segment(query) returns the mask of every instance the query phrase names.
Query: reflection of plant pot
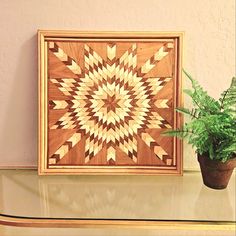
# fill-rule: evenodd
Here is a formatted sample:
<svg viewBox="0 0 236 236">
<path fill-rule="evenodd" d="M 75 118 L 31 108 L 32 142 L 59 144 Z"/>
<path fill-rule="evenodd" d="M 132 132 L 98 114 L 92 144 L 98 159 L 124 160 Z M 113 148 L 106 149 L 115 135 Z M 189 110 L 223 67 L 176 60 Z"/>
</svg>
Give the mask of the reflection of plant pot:
<svg viewBox="0 0 236 236">
<path fill-rule="evenodd" d="M 233 171 L 236 166 L 236 157 L 225 162 L 225 163 L 218 161 L 209 159 L 209 157 L 207 156 L 202 155 L 198 154 L 198 159 L 200 166 L 202 174 L 203 181 L 205 185 L 211 188 L 216 189 L 223 189 L 227 187 L 228 183 Z"/>
</svg>

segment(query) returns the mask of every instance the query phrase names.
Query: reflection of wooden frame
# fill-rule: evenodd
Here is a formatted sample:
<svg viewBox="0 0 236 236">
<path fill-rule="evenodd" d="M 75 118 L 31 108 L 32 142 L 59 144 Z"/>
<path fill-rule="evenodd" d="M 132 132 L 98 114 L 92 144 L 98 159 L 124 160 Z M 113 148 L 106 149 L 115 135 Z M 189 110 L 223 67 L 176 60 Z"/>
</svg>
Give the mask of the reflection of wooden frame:
<svg viewBox="0 0 236 236">
<path fill-rule="evenodd" d="M 39 174 L 182 174 L 182 142 L 174 138 L 164 138 L 160 136 L 160 132 L 164 129 L 172 127 L 177 128 L 181 126 L 182 121 L 182 117 L 174 111 L 175 107 L 181 106 L 182 102 L 181 87 L 181 65 L 182 43 L 182 33 L 127 32 L 97 32 L 47 31 L 41 30 L 38 35 L 39 37 Z M 59 104 L 49 98 L 51 91 L 59 88 L 61 93 L 65 83 L 62 80 L 57 80 L 58 72 L 52 71 L 50 61 L 61 59 L 54 64 L 61 64 L 68 67 L 64 71 L 69 68 L 74 74 L 81 73 L 82 66 L 68 52 L 68 42 L 74 43 L 83 44 L 84 54 L 88 53 L 88 58 L 96 54 L 95 62 L 97 59 L 96 49 L 89 48 L 87 45 L 92 44 L 106 44 L 107 52 L 108 64 L 112 66 L 116 57 L 116 51 L 114 54 L 114 44 L 117 48 L 119 42 L 123 51 L 134 58 L 138 56 L 133 53 L 144 49 L 144 58 L 142 63 L 138 69 L 137 61 L 130 61 L 137 64 L 135 68 L 140 71 L 136 78 L 143 78 L 154 69 L 159 61 L 166 57 L 166 62 L 171 69 L 154 74 L 149 78 L 157 77 L 160 89 L 170 82 L 174 84 L 169 86 L 167 90 L 170 97 L 166 99 L 165 95 L 156 96 L 155 101 L 156 107 L 160 110 L 166 108 L 169 109 L 170 118 L 162 111 L 162 115 L 167 117 L 161 118 L 163 122 L 156 128 L 150 124 L 156 122 L 157 118 L 153 118 L 155 121 L 149 119 L 146 126 L 142 126 L 143 132 L 137 139 L 135 144 L 129 144 L 130 140 L 123 140 L 123 146 L 108 145 L 114 141 L 110 142 L 106 141 L 105 147 L 93 142 L 86 153 L 86 144 L 84 149 L 75 146 L 75 139 L 85 143 L 81 134 L 77 132 L 61 143 L 56 149 L 50 145 L 51 135 L 55 131 L 49 125 L 50 119 L 49 106 L 53 106 L 52 110 Z M 83 150 L 83 161 L 80 164 L 78 160 L 71 162 L 75 155 L 69 153 L 82 153 L 80 150 Z M 133 45 L 132 52 L 123 49 L 125 43 Z M 59 125 L 63 121 L 54 123 L 55 129 L 65 129 Z M 55 84 L 50 87 L 48 79 L 51 75 Z M 58 106 L 67 108 L 66 100 Z M 139 148 L 141 145 L 150 147 L 151 150 Z M 138 150 L 143 150 L 141 155 L 137 154 Z M 148 112 L 144 117 L 152 117 Z M 100 152 L 95 153 L 94 149 L 98 150 L 100 147 Z M 120 162 L 114 157 L 119 155 Z M 96 157 L 96 162 L 90 159 Z M 62 72 L 64 78 L 69 79 Z M 119 129 L 118 132 L 126 132 Z M 72 78 L 73 82 L 79 83 Z M 96 64 L 94 69 L 98 70 Z M 90 141 L 94 135 L 89 137 Z M 150 159 L 147 164 L 145 160 Z M 145 46 L 135 46 L 140 44 Z M 130 132 L 126 137 L 130 137 Z M 68 154 L 64 154 L 67 149 Z M 116 134 L 115 130 L 113 137 L 113 138 Z M 156 160 L 155 157 L 161 157 Z M 122 129 L 127 128 L 125 125 Z M 73 151 L 76 147 L 78 150 Z M 62 116 L 62 120 L 66 119 Z"/>
<path fill-rule="evenodd" d="M 171 213 L 173 208 L 177 206 L 174 202 L 176 194 L 178 194 L 179 185 L 174 181 L 170 182 L 163 176 L 159 176 L 158 181 L 151 180 L 147 183 L 147 178 L 130 179 L 129 184 L 125 183 L 120 179 L 100 178 L 98 183 L 95 178 L 77 181 L 72 181 L 72 179 L 61 179 L 58 181 L 57 177 L 42 179 L 39 180 L 39 189 L 41 204 L 42 213 L 43 217 L 48 217 L 53 218 L 55 217 L 93 219 L 102 219 L 107 218 L 112 215 L 119 219 L 145 219 L 165 219 L 165 216 L 159 214 L 162 212 Z M 150 195 L 145 194 L 151 189 L 153 189 L 152 193 L 153 199 L 150 200 Z M 139 202 L 143 202 L 143 208 L 137 208 Z M 166 200 L 168 194 L 168 204 L 163 204 Z M 112 203 L 109 199 L 112 192 Z M 143 209 L 149 209 L 149 210 L 143 211 Z M 140 194 L 136 193 L 140 190 Z M 178 211 L 177 207 L 174 211 Z M 65 216 L 69 211 L 69 215 Z"/>
</svg>

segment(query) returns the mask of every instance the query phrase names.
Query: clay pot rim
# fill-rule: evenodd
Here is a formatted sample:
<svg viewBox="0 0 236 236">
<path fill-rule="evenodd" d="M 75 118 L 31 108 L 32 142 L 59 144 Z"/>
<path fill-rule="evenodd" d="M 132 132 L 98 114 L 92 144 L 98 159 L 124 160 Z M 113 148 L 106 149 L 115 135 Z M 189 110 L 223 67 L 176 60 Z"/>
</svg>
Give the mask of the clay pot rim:
<svg viewBox="0 0 236 236">
<path fill-rule="evenodd" d="M 209 155 L 202 154 L 197 153 L 199 163 L 205 163 L 203 164 L 209 168 L 216 169 L 226 170 L 233 169 L 236 167 L 236 155 L 232 156 L 234 157 L 230 159 L 225 162 L 223 162 L 219 160 L 213 160 L 209 158 Z"/>
</svg>

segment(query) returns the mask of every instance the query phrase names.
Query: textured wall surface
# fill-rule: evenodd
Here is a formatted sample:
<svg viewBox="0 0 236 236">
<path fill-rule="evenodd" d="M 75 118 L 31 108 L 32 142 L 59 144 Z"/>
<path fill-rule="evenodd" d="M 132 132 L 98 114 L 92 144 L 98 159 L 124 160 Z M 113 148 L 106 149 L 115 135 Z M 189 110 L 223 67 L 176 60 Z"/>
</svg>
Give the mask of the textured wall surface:
<svg viewBox="0 0 236 236">
<path fill-rule="evenodd" d="M 218 97 L 221 91 L 229 85 L 231 77 L 235 74 L 235 0 L 229 0 L 225 1 L 221 0 L 144 0 L 66 0 L 0 0 L 0 50 L 0 132 L 0 166 L 35 166 L 37 162 L 37 38 L 36 33 L 38 29 L 62 29 L 85 30 L 103 30 L 176 31 L 185 31 L 184 60 L 184 66 L 209 92 L 213 97 Z M 185 144 L 184 168 L 196 168 L 197 164 L 193 150 Z"/>
</svg>

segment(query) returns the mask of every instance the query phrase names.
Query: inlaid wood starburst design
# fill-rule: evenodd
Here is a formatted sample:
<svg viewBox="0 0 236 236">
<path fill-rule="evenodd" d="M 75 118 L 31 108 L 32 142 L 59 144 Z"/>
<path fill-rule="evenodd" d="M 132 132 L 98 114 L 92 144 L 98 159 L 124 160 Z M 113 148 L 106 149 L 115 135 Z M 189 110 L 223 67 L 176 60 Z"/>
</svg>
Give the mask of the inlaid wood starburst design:
<svg viewBox="0 0 236 236">
<path fill-rule="evenodd" d="M 49 111 L 49 145 L 48 162 L 49 166 L 58 165 L 145 165 L 170 166 L 176 165 L 173 156 L 173 139 L 160 136 L 161 131 L 173 127 L 173 78 L 174 42 L 170 40 L 166 42 L 151 43 L 123 42 L 60 42 L 52 41 L 48 42 L 49 62 L 49 73 L 48 77 L 49 93 L 48 107 Z"/>
</svg>

